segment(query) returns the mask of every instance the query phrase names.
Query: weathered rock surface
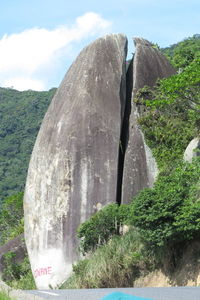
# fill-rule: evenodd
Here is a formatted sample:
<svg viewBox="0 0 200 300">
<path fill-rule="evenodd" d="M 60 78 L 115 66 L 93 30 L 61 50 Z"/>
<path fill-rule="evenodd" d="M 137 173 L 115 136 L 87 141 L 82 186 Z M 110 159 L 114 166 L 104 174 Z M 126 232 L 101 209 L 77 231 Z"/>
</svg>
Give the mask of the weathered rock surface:
<svg viewBox="0 0 200 300">
<path fill-rule="evenodd" d="M 200 139 L 198 138 L 194 138 L 188 145 L 184 153 L 184 161 L 186 161 L 191 163 L 193 158 L 199 156 L 200 156 Z"/>
<path fill-rule="evenodd" d="M 167 77 L 175 73 L 175 71 L 166 58 L 157 49 L 153 48 L 151 43 L 141 38 L 135 38 L 136 51 L 135 52 L 133 64 L 133 81 L 132 104 L 130 113 L 129 126 L 126 134 L 128 139 L 125 151 L 122 186 L 122 203 L 129 203 L 136 194 L 142 189 L 146 187 L 152 187 L 158 172 L 157 165 L 148 146 L 145 144 L 144 137 L 137 123 L 138 113 L 136 105 L 134 103 L 134 98 L 138 90 L 146 85 L 151 86 L 155 85 L 157 79 Z"/>
<path fill-rule="evenodd" d="M 15 254 L 15 255 L 13 258 L 13 263 L 21 263 L 27 254 L 24 238 L 24 235 L 22 234 L 17 237 L 9 241 L 4 245 L 0 247 L 0 278 L 5 265 L 4 255 L 9 252 L 11 252 Z"/>
<path fill-rule="evenodd" d="M 24 198 L 25 226 L 25 236 L 32 269 L 37 287 L 43 289 L 59 285 L 70 275 L 72 264 L 78 257 L 76 250 L 77 246 L 76 231 L 78 226 L 103 206 L 116 201 L 118 162 L 118 154 L 121 124 L 124 112 L 126 91 L 125 63 L 127 43 L 126 36 L 119 34 L 106 36 L 97 40 L 82 51 L 67 73 L 58 90 L 45 116 L 34 147 L 29 167 Z"/>
</svg>

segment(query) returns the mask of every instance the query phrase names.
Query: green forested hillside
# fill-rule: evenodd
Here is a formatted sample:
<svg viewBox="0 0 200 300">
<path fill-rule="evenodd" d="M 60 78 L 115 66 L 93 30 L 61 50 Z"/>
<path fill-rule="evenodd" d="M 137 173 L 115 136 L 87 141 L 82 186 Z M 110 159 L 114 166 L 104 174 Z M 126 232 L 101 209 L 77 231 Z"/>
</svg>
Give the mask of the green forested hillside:
<svg viewBox="0 0 200 300">
<path fill-rule="evenodd" d="M 7 196 L 23 190 L 25 183 L 26 174 L 31 153 L 33 148 L 34 142 L 44 115 L 52 98 L 55 93 L 56 89 L 52 89 L 45 92 L 28 91 L 20 92 L 12 89 L 0 88 L 0 202 Z"/>
<path fill-rule="evenodd" d="M 184 68 L 196 58 L 198 58 L 200 54 L 200 34 L 196 34 L 191 37 L 187 38 L 186 38 L 182 41 L 178 43 L 162 49 L 161 50 L 171 61 L 173 65 L 177 68 Z"/>
</svg>

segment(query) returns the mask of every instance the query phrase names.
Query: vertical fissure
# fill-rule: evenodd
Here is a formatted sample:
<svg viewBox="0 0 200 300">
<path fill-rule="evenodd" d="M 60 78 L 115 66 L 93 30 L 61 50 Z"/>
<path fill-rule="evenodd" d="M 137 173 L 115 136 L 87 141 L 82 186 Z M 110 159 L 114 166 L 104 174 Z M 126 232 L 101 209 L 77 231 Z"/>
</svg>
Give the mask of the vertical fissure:
<svg viewBox="0 0 200 300">
<path fill-rule="evenodd" d="M 119 144 L 118 163 L 117 184 L 117 188 L 116 201 L 119 205 L 121 204 L 122 192 L 123 177 L 124 163 L 125 155 L 128 143 L 129 137 L 129 122 L 131 110 L 131 103 L 133 84 L 133 58 L 131 61 L 127 62 L 128 65 L 126 73 L 126 90 L 125 105 L 124 114 L 122 122 L 120 138 Z"/>
</svg>

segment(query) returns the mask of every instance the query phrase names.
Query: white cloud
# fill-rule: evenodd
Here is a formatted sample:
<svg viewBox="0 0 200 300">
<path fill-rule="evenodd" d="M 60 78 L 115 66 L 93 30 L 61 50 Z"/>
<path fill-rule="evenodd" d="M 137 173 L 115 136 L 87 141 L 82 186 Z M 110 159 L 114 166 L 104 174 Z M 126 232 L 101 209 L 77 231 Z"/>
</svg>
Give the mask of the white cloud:
<svg viewBox="0 0 200 300">
<path fill-rule="evenodd" d="M 15 78 L 11 78 L 7 79 L 3 82 L 3 86 L 5 87 L 14 88 L 20 91 L 26 90 L 30 89 L 38 91 L 41 91 L 45 89 L 45 86 L 42 80 L 38 80 L 26 77 L 25 78 L 21 77 L 17 77 Z"/>
<path fill-rule="evenodd" d="M 36 28 L 28 29 L 18 34 L 4 35 L 0 42 L 0 86 L 10 84 L 15 88 L 19 88 L 22 90 L 24 84 L 24 89 L 40 89 L 45 86 L 46 78 L 34 79 L 34 76 L 39 74 L 41 69 L 44 77 L 44 69 L 47 70 L 56 68 L 56 65 L 52 68 L 51 64 L 55 64 L 57 58 L 61 55 L 64 55 L 65 51 L 59 51 L 69 46 L 75 42 L 80 42 L 84 39 L 101 34 L 105 33 L 106 30 L 109 30 L 111 23 L 95 13 L 90 12 L 78 17 L 74 25 L 70 27 L 65 25 L 58 27 L 52 30 L 48 30 L 44 28 Z M 50 74 L 46 74 L 47 77 Z"/>
</svg>

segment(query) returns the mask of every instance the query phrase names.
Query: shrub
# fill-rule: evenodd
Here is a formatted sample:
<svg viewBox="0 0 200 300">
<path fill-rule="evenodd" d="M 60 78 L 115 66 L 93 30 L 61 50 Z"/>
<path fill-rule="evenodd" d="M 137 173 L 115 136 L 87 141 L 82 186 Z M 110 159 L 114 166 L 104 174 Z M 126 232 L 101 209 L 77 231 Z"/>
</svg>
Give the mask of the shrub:
<svg viewBox="0 0 200 300">
<path fill-rule="evenodd" d="M 8 285 L 15 289 L 34 289 L 36 288 L 29 261 L 28 256 L 24 258 L 23 262 L 19 263 L 14 262 L 15 254 L 16 253 L 11 252 L 7 252 L 9 253 L 4 254 L 4 262 L 5 266 L 3 271 L 2 278 Z"/>
<path fill-rule="evenodd" d="M 153 189 L 145 189 L 135 198 L 132 205 L 132 209 L 130 213 L 130 224 L 132 224 L 138 228 L 142 238 L 148 244 L 153 247 L 159 247 L 175 245 L 193 238 L 200 233 L 200 207 L 199 194 L 200 164 L 200 159 L 196 158 L 193 163 L 181 163 L 177 168 L 167 175 L 159 177 Z"/>
<path fill-rule="evenodd" d="M 80 245 L 80 251 L 84 254 L 90 251 L 92 251 L 100 245 L 104 244 L 114 235 L 118 235 L 119 231 L 120 225 L 124 224 L 127 217 L 128 211 L 128 205 L 123 205 L 119 206 L 116 204 L 111 204 L 106 206 L 101 210 L 94 215 L 88 220 L 79 226 L 78 231 L 78 236 L 81 240 Z"/>
</svg>

